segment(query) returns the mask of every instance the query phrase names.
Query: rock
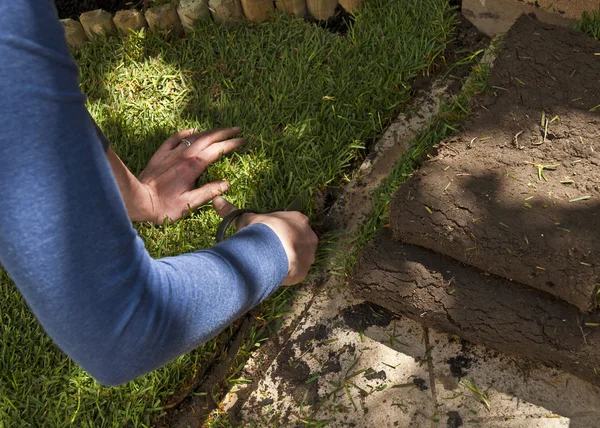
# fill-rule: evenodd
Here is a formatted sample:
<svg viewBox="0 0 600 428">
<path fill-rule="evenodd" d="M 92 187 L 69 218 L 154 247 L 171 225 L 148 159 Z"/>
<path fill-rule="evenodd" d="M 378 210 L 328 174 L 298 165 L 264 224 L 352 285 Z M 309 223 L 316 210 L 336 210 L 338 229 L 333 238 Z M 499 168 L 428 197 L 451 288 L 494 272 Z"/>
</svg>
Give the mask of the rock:
<svg viewBox="0 0 600 428">
<path fill-rule="evenodd" d="M 239 0 L 209 0 L 209 6 L 212 13 L 213 17 L 216 22 L 225 23 L 236 23 L 242 21 L 244 17 L 240 2 Z"/>
<path fill-rule="evenodd" d="M 363 0 L 339 0 L 339 4 L 348 12 L 353 12 L 357 10 L 358 8 L 362 6 Z"/>
<path fill-rule="evenodd" d="M 242 9 L 247 20 L 253 22 L 262 22 L 268 20 L 271 14 L 274 9 L 274 4 L 272 0 L 241 0 Z"/>
<path fill-rule="evenodd" d="M 61 22 L 65 30 L 66 39 L 68 44 L 71 49 L 77 49 L 87 42 L 88 38 L 80 22 L 69 18 L 70 19 L 62 19 Z"/>
<path fill-rule="evenodd" d="M 171 31 L 177 34 L 183 34 L 183 28 L 176 9 L 175 5 L 171 3 L 167 3 L 162 5 L 150 8 L 146 11 L 145 16 L 150 30 L 154 32 L 165 31 Z"/>
<path fill-rule="evenodd" d="M 308 11 L 315 19 L 320 20 L 326 20 L 330 18 L 335 14 L 335 10 L 339 0 L 306 0 L 307 7 Z"/>
<path fill-rule="evenodd" d="M 127 35 L 132 31 L 139 31 L 142 29 L 147 27 L 146 21 L 142 13 L 137 10 L 133 9 L 131 10 L 124 10 L 118 11 L 115 15 L 113 20 L 116 27 L 122 34 Z"/>
<path fill-rule="evenodd" d="M 183 27 L 186 32 L 190 32 L 193 31 L 195 24 L 204 17 L 210 17 L 210 10 L 208 4 L 208 0 L 181 0 L 177 8 L 177 12 Z"/>
<path fill-rule="evenodd" d="M 116 28 L 113 22 L 112 15 L 108 12 L 101 9 L 91 11 L 80 14 L 80 21 L 89 39 L 100 37 L 109 37 L 117 34 Z"/>
<path fill-rule="evenodd" d="M 298 18 L 304 18 L 307 13 L 306 0 L 277 0 L 275 1 L 277 9 Z"/>
</svg>

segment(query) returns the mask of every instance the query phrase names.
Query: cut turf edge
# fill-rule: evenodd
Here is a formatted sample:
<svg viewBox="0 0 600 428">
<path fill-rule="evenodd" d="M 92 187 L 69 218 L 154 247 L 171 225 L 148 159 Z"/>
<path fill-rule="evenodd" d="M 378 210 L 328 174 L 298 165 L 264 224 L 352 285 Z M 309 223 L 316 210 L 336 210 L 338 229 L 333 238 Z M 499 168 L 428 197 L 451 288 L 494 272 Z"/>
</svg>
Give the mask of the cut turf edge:
<svg viewBox="0 0 600 428">
<path fill-rule="evenodd" d="M 453 260 L 419 247 L 403 244 L 393 239 L 391 231 L 387 229 L 378 234 L 376 238 L 361 254 L 351 286 L 353 294 L 382 306 L 393 312 L 413 319 L 427 327 L 459 336 L 474 343 L 481 344 L 498 351 L 545 363 L 562 371 L 569 372 L 600 387 L 600 314 L 583 314 L 576 308 L 545 293 L 527 288 L 502 278 L 487 275 Z"/>
</svg>

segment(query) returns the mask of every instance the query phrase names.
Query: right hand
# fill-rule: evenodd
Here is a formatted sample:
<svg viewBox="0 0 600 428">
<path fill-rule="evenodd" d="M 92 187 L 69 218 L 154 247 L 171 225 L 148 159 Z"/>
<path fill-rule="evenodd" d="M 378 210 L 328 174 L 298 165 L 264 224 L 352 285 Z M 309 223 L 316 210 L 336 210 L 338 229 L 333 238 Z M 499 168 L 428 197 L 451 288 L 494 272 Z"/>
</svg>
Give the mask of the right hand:
<svg viewBox="0 0 600 428">
<path fill-rule="evenodd" d="M 287 285 L 296 284 L 304 280 L 308 273 L 310 266 L 314 263 L 318 240 L 316 235 L 309 225 L 308 217 L 299 212 L 292 212 L 282 211 L 266 214 L 244 214 L 236 219 L 235 226 L 238 231 L 244 227 L 257 223 L 265 224 L 275 232 L 282 244 L 288 259 L 288 275 L 282 284 Z M 213 201 L 213 206 L 222 219 L 238 208 L 218 195 Z"/>
</svg>

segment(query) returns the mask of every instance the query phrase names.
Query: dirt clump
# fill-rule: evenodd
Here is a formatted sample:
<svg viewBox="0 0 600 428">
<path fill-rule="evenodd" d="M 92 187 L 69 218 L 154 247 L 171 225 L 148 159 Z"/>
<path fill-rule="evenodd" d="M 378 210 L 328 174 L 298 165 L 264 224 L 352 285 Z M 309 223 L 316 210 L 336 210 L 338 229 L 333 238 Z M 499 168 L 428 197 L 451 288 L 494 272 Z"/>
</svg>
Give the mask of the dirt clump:
<svg viewBox="0 0 600 428">
<path fill-rule="evenodd" d="M 451 411 L 447 413 L 448 418 L 447 421 L 447 427 L 450 428 L 458 428 L 462 426 L 463 426 L 463 422 L 462 418 L 458 412 L 456 411 Z"/>
<path fill-rule="evenodd" d="M 356 331 L 363 331 L 369 327 L 374 326 L 384 327 L 390 324 L 393 317 L 393 313 L 383 307 L 373 303 L 366 302 L 345 308 L 340 314 L 347 326 Z"/>
<path fill-rule="evenodd" d="M 318 387 L 316 382 L 307 382 L 311 376 L 310 368 L 304 361 L 294 361 L 293 363 L 287 364 L 279 364 L 274 373 L 274 377 L 279 377 L 285 380 L 281 385 L 285 385 L 285 389 L 280 391 L 281 396 L 290 395 L 296 403 L 303 403 L 312 406 L 317 404 L 320 400 L 318 393 Z"/>
<path fill-rule="evenodd" d="M 459 354 L 458 356 L 450 358 L 447 361 L 452 375 L 460 379 L 468 375 L 468 371 L 467 370 L 471 368 L 472 363 L 472 359 Z"/>
<path fill-rule="evenodd" d="M 420 391 L 425 391 L 429 389 L 425 380 L 417 377 L 418 378 L 414 378 L 412 382 Z"/>
</svg>

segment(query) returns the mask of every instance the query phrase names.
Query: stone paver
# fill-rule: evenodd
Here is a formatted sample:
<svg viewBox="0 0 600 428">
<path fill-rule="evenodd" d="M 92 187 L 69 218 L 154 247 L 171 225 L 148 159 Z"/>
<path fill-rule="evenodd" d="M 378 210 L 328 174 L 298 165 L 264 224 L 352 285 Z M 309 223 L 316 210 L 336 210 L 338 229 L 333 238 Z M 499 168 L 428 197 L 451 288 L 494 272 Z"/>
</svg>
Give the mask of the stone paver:
<svg viewBox="0 0 600 428">
<path fill-rule="evenodd" d="M 363 2 L 363 0 L 339 0 L 339 4 L 347 11 L 349 12 L 353 12 L 355 11 L 362 6 Z"/>
<path fill-rule="evenodd" d="M 338 0 L 306 0 L 307 7 L 308 11 L 315 19 L 322 20 L 326 20 L 330 18 L 334 15 Z"/>
<path fill-rule="evenodd" d="M 451 339 L 445 334 L 430 331 L 429 338 L 432 345 L 431 355 L 436 381 L 437 401 L 442 419 L 448 418 L 448 413 L 453 412 L 459 415 L 467 427 L 469 423 L 484 427 L 581 427 L 595 427 L 600 418 L 600 389 L 580 379 L 568 374 L 559 372 L 544 365 L 505 355 L 483 347 L 462 342 L 458 339 Z M 456 382 L 457 378 L 451 374 L 461 370 L 465 380 L 474 380 L 479 390 L 487 394 L 490 404 L 488 411 L 476 394 Z"/>
<path fill-rule="evenodd" d="M 360 301 L 354 301 L 346 292 L 329 294 L 321 293 L 314 302 L 310 311 L 264 376 L 242 410 L 244 420 L 271 423 L 275 420 L 291 425 L 303 421 L 328 421 L 331 427 L 342 426 L 346 423 L 353 423 L 358 427 L 369 427 L 375 424 L 383 426 L 406 426 L 426 423 L 435 410 L 433 398 L 428 390 L 429 379 L 426 365 L 420 361 L 425 349 L 421 343 L 422 331 L 418 324 L 408 319 L 396 320 L 384 311 L 381 322 L 371 316 L 369 306 Z M 364 323 L 364 329 L 351 329 L 347 323 L 354 324 Z M 397 351 L 408 348 L 414 355 Z M 381 326 L 368 325 L 373 322 L 385 324 Z"/>
<path fill-rule="evenodd" d="M 170 3 L 150 8 L 146 11 L 145 16 L 150 30 L 155 32 L 162 31 L 172 31 L 178 34 L 183 33 L 183 28 L 175 5 Z"/>
<path fill-rule="evenodd" d="M 89 39 L 92 39 L 96 37 L 107 37 L 116 35 L 117 31 L 110 13 L 101 9 L 91 11 L 80 14 L 80 21 Z"/>
<path fill-rule="evenodd" d="M 267 21 L 270 17 L 274 9 L 274 2 L 271 0 L 241 0 L 242 9 L 247 20 L 253 22 L 262 22 Z"/>
<path fill-rule="evenodd" d="M 176 9 L 184 29 L 187 32 L 193 31 L 195 24 L 200 20 L 211 16 L 209 7 L 208 0 L 180 0 L 180 1 Z"/>
<path fill-rule="evenodd" d="M 566 427 L 593 428 L 600 417 L 600 390 L 575 377 L 538 364 L 490 350 L 432 330 L 425 330 L 417 323 L 355 299 L 346 291 L 322 291 L 316 295 L 309 310 L 304 313 L 309 296 L 305 295 L 300 301 L 296 314 L 304 312 L 302 320 L 263 376 L 256 380 L 251 393 L 247 395 L 238 415 L 244 422 L 270 425 L 296 426 L 327 421 L 327 427 L 353 426 L 358 427 L 443 427 L 476 426 L 486 428 L 551 428 Z M 478 396 L 460 382 L 473 380 L 489 401 L 489 411 Z M 236 402 L 237 392 L 232 392 L 223 403 L 226 410 Z M 247 369 L 251 373 L 263 364 L 262 360 L 249 362 Z"/>
<path fill-rule="evenodd" d="M 141 11 L 133 9 L 131 10 L 123 10 L 116 12 L 113 21 L 118 30 L 124 35 L 128 35 L 132 31 L 138 31 L 142 29 L 147 27 L 147 23 Z"/>
<path fill-rule="evenodd" d="M 88 38 L 80 22 L 69 18 L 70 19 L 62 19 L 61 22 L 65 30 L 65 34 L 66 38 L 68 44 L 71 49 L 77 49 L 87 42 Z"/>
<path fill-rule="evenodd" d="M 242 8 L 239 0 L 209 0 L 209 6 L 214 19 L 217 22 L 231 24 L 242 22 L 244 19 Z"/>
<path fill-rule="evenodd" d="M 300 18 L 304 18 L 307 13 L 306 0 L 275 0 L 275 4 L 277 9 L 296 17 Z"/>
<path fill-rule="evenodd" d="M 480 31 L 492 37 L 506 32 L 521 14 L 534 13 L 541 21 L 557 25 L 572 26 L 584 10 L 597 10 L 599 5 L 597 0 L 531 0 L 526 1 L 520 0 L 462 0 L 462 12 Z"/>
</svg>

